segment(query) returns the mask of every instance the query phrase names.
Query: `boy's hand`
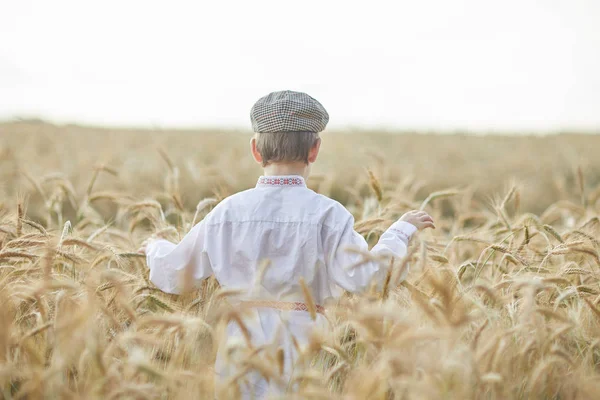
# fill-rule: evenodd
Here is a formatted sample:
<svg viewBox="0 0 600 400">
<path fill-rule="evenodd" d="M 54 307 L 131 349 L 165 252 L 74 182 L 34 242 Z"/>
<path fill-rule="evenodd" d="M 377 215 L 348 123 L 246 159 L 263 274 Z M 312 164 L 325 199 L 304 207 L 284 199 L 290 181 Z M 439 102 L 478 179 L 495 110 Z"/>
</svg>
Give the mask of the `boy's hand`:
<svg viewBox="0 0 600 400">
<path fill-rule="evenodd" d="M 151 236 L 147 238 L 141 243 L 141 247 L 137 250 L 137 253 L 146 255 L 147 249 L 148 246 L 150 242 L 160 239 L 164 239 L 161 235 L 157 234 L 152 234 Z"/>
<path fill-rule="evenodd" d="M 414 210 L 406 213 L 400 218 L 400 221 L 408 222 L 416 227 L 419 231 L 423 230 L 427 228 L 431 228 L 435 229 L 434 221 L 430 215 L 423 211 Z"/>
<path fill-rule="evenodd" d="M 147 238 L 149 239 L 145 239 L 142 243 L 141 246 L 137 251 L 137 253 L 141 254 L 146 255 L 146 250 L 148 243 L 153 239 L 151 238 Z"/>
</svg>

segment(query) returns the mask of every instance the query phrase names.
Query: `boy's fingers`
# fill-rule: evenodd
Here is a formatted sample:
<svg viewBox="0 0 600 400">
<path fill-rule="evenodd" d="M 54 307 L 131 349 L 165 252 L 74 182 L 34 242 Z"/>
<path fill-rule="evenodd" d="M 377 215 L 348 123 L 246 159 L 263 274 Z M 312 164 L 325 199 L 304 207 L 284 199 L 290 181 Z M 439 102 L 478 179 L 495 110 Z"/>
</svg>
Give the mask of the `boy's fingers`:
<svg viewBox="0 0 600 400">
<path fill-rule="evenodd" d="M 435 229 L 435 226 L 433 222 L 425 222 L 424 224 L 424 228 L 430 228 Z"/>
<path fill-rule="evenodd" d="M 431 216 L 427 215 L 423 217 L 421 217 L 421 221 L 425 222 L 429 222 L 433 223 L 434 222 Z"/>
</svg>

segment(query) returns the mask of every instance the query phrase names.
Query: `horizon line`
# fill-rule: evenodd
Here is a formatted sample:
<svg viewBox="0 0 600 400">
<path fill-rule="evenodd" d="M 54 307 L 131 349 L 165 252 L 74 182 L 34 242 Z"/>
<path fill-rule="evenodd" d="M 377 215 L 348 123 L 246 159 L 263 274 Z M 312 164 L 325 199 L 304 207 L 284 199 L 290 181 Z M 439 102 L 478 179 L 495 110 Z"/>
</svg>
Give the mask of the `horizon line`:
<svg viewBox="0 0 600 400">
<path fill-rule="evenodd" d="M 487 135 L 548 135 L 571 134 L 593 135 L 600 134 L 600 127 L 594 128 L 560 127 L 548 129 L 530 128 L 501 129 L 497 128 L 480 128 L 476 129 L 462 127 L 436 128 L 400 126 L 368 125 L 348 124 L 334 126 L 325 130 L 334 133 L 341 133 L 345 131 L 356 132 L 371 132 L 405 134 L 464 134 Z M 55 119 L 33 116 L 15 116 L 11 117 L 0 117 L 0 125 L 19 123 L 41 124 L 59 127 L 74 127 L 98 129 L 138 130 L 157 131 L 163 130 L 176 131 L 242 131 L 253 132 L 249 123 L 246 128 L 240 125 L 180 124 L 159 124 L 155 123 L 139 124 L 104 123 L 78 120 L 80 121 Z"/>
</svg>

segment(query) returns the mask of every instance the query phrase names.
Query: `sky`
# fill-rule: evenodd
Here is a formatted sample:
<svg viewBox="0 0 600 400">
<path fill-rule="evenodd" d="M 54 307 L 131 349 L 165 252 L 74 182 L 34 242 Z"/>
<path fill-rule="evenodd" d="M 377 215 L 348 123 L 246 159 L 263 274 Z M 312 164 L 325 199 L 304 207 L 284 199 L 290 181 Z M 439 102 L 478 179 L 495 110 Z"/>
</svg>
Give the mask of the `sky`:
<svg viewBox="0 0 600 400">
<path fill-rule="evenodd" d="M 250 128 L 249 109 L 257 99 L 272 91 L 289 89 L 306 92 L 320 101 L 330 113 L 330 127 L 417 130 L 523 131 L 600 130 L 600 0 L 483 0 L 357 1 L 308 0 L 291 2 L 282 0 L 227 1 L 41 0 L 0 0 L 0 120 L 16 117 L 38 117 L 61 123 L 74 122 L 92 124 L 161 127 L 221 127 Z"/>
</svg>

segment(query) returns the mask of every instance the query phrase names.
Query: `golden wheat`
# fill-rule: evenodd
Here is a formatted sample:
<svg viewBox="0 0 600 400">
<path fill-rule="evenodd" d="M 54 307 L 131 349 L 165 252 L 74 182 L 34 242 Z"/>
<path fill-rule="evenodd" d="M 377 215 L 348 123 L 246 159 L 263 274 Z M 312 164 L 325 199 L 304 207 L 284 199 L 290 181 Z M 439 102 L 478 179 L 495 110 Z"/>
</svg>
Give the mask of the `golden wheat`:
<svg viewBox="0 0 600 400">
<path fill-rule="evenodd" d="M 361 295 L 346 295 L 326 306 L 327 329 L 314 331 L 307 347 L 296 344 L 299 357 L 288 398 L 421 399 L 463 398 L 478 399 L 600 399 L 600 183 L 599 138 L 590 136 L 490 137 L 369 134 L 333 134 L 324 136 L 323 153 L 308 186 L 343 203 L 356 217 L 355 229 L 372 244 L 401 213 L 416 208 L 426 209 L 435 219 L 437 228 L 414 239 L 404 260 L 394 260 L 380 292 L 375 285 Z M 227 307 L 227 298 L 239 292 L 220 289 L 213 277 L 177 296 L 162 293 L 149 282 L 144 258 L 135 251 L 151 235 L 177 241 L 224 197 L 252 186 L 260 170 L 245 156 L 247 140 L 239 133 L 108 131 L 90 128 L 19 123 L 0 125 L 0 196 L 0 397 L 8 399 L 41 398 L 211 398 L 215 392 L 232 399 L 240 394 L 235 384 L 252 372 L 283 385 L 284 352 L 273 346 L 253 346 L 241 311 Z M 244 340 L 230 343 L 227 352 L 240 361 L 238 376 L 216 388 L 212 376 L 216 351 L 231 320 L 240 327 Z M 299 282 L 313 319 L 317 308 L 305 282 Z M 266 261 L 257 272 L 256 284 L 271 265 Z M 576 166 L 566 154 L 579 154 Z M 407 282 L 398 280 L 410 268 Z M 374 258 L 364 253 L 363 262 Z"/>
</svg>

